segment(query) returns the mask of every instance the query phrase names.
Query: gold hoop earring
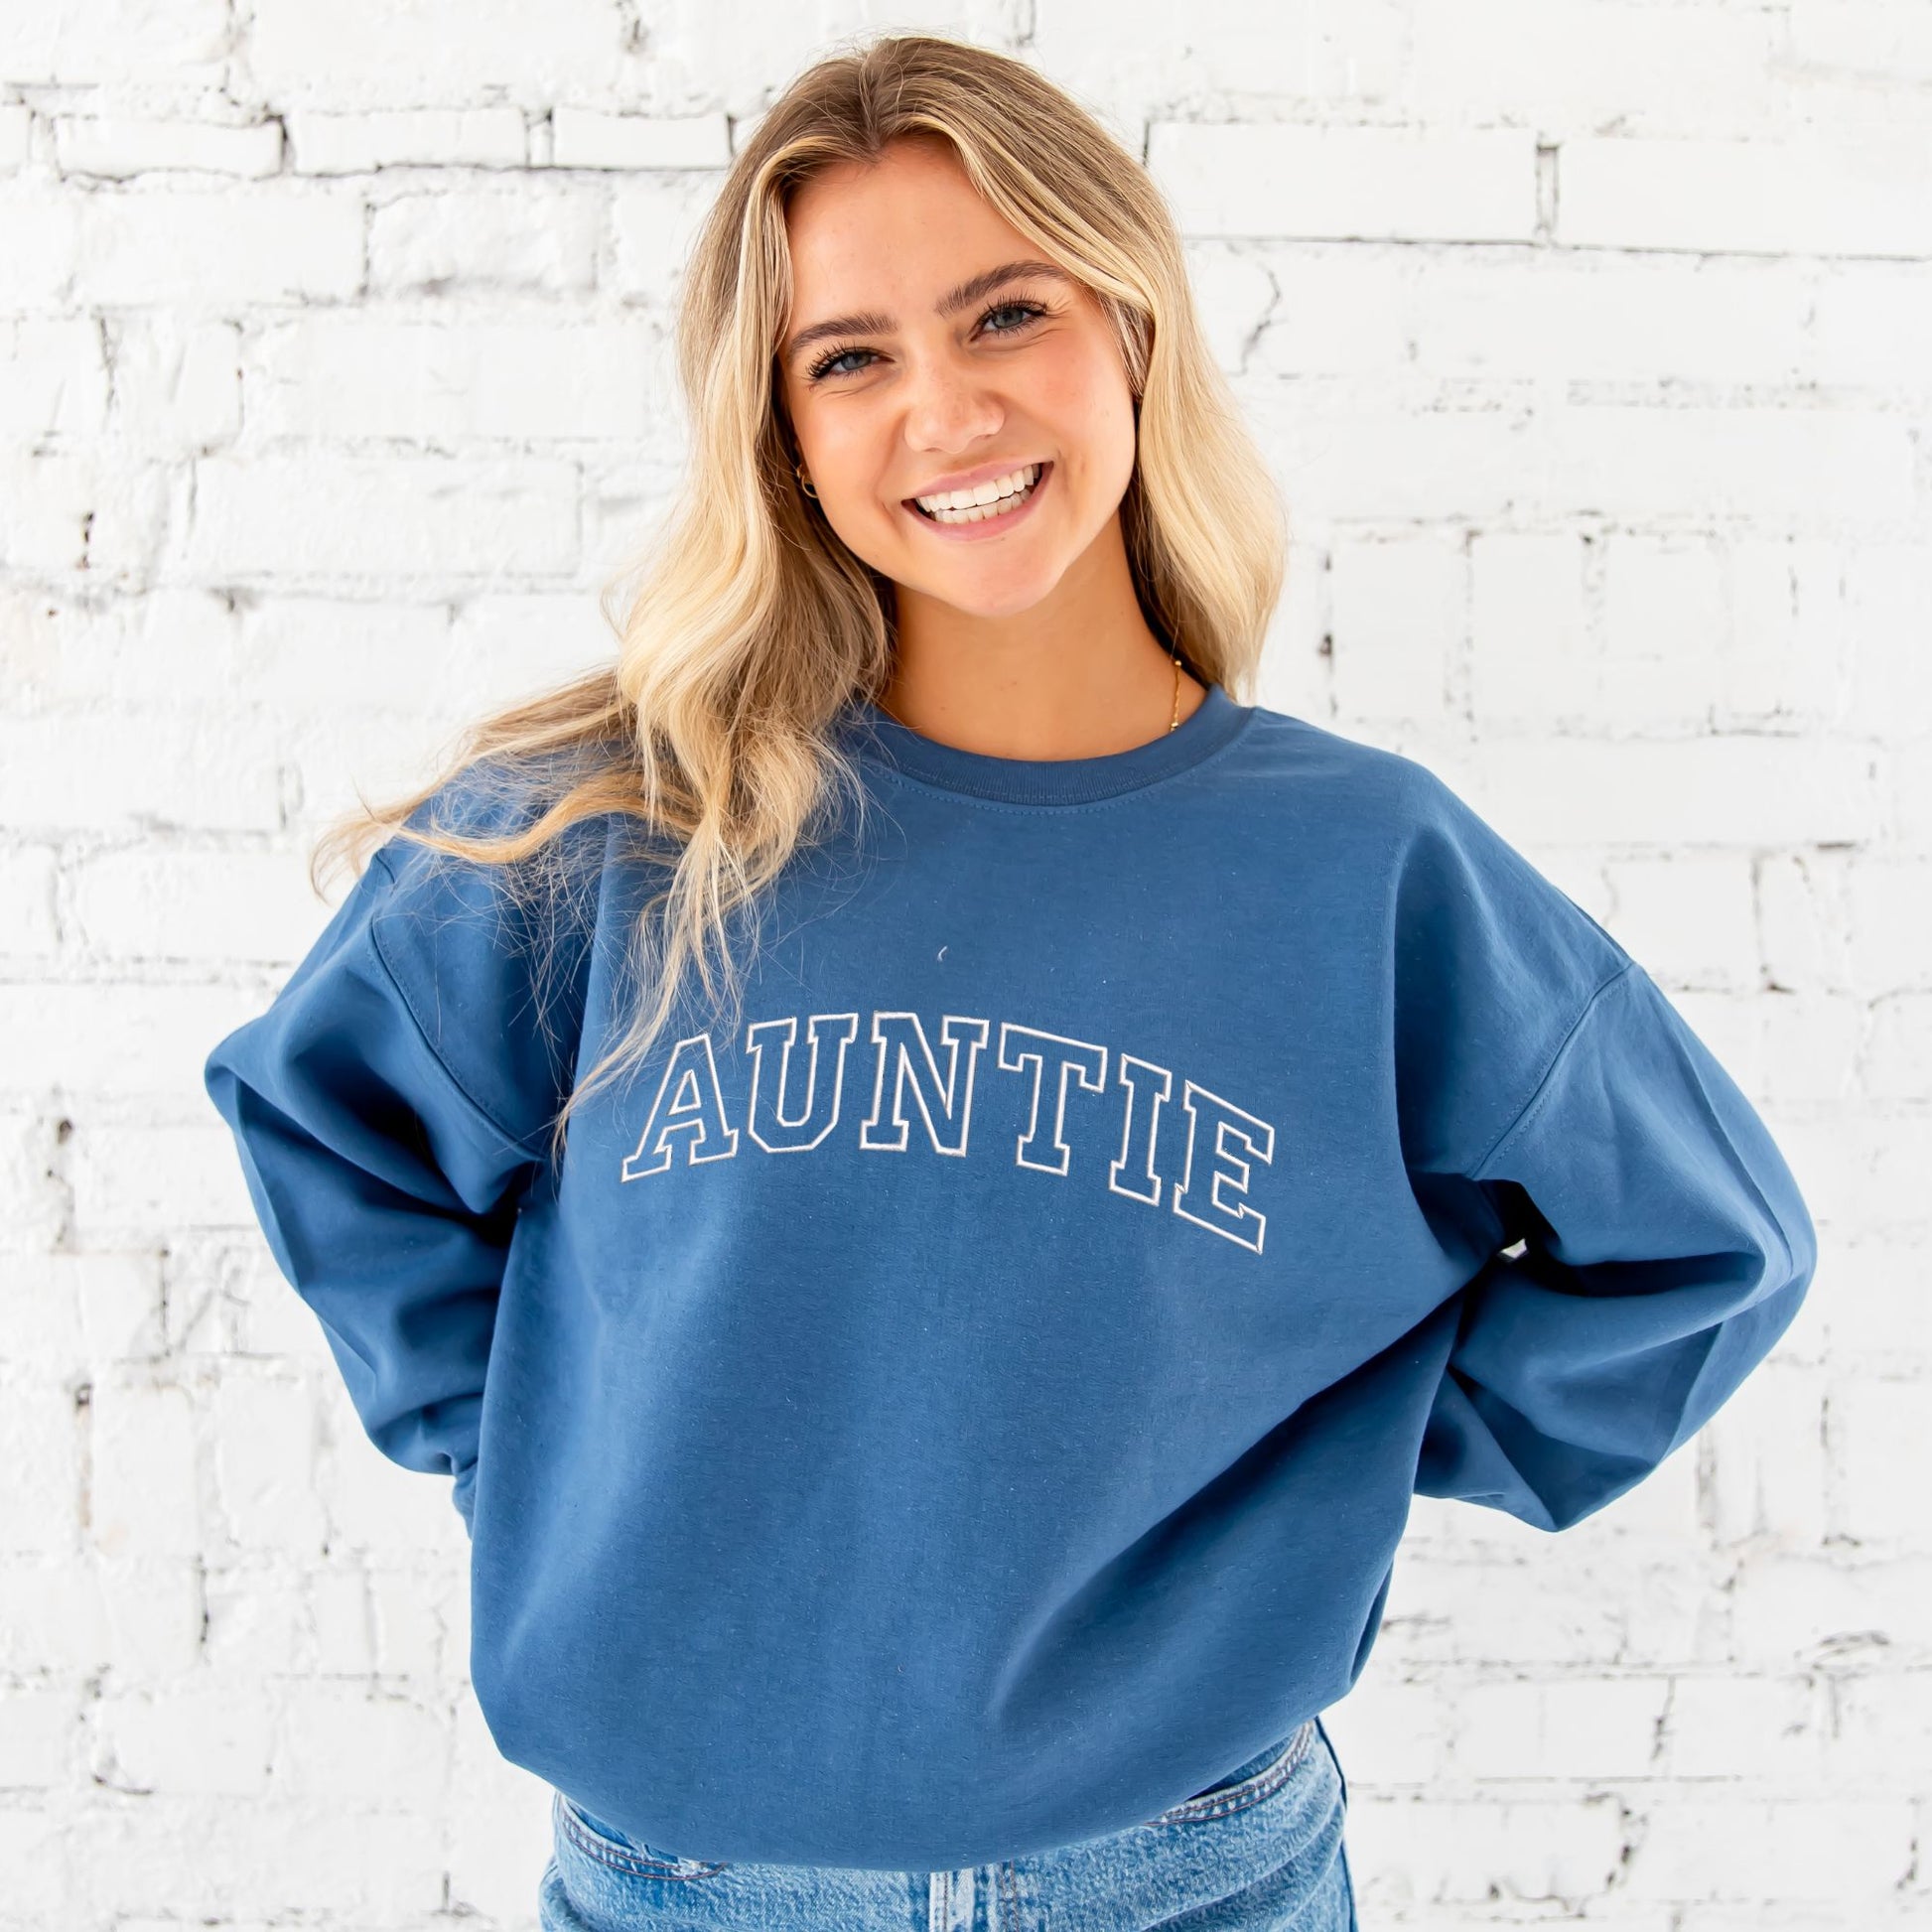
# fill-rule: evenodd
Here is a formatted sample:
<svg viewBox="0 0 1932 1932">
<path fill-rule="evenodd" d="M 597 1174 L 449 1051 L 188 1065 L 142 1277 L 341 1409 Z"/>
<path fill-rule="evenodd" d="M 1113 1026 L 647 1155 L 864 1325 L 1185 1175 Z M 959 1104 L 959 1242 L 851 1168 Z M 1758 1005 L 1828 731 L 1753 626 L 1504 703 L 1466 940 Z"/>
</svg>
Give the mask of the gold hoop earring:
<svg viewBox="0 0 1932 1932">
<path fill-rule="evenodd" d="M 802 465 L 794 466 L 803 493 L 816 500 L 818 496 L 816 488 L 804 476 Z"/>
</svg>

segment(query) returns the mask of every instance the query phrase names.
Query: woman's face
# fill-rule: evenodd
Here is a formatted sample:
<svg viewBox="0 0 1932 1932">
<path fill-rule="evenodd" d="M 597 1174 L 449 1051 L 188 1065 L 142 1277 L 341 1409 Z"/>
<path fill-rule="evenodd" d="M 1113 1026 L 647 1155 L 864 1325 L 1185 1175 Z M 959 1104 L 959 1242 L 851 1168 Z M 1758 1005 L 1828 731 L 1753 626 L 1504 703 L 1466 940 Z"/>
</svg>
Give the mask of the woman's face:
<svg viewBox="0 0 1932 1932">
<path fill-rule="evenodd" d="M 978 616 L 1011 617 L 1043 600 L 1113 519 L 1131 479 L 1137 446 L 1132 394 L 1112 332 L 1086 287 L 1055 269 L 979 196 L 944 142 L 908 138 L 892 144 L 875 165 L 844 163 L 808 182 L 794 197 L 787 219 L 794 297 L 777 360 L 780 388 L 819 505 L 835 533 L 860 558 L 902 588 Z M 911 499 L 1012 478 L 1038 469 L 1031 490 L 970 520 L 931 517 Z"/>
</svg>

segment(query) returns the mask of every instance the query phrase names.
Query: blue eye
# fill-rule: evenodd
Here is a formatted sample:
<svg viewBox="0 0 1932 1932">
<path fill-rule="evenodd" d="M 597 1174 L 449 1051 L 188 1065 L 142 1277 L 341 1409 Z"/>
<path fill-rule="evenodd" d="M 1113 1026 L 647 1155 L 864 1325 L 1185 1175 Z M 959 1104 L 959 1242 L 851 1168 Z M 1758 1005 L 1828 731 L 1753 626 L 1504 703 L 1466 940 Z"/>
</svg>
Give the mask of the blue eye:
<svg viewBox="0 0 1932 1932">
<path fill-rule="evenodd" d="M 999 334 L 1018 334 L 1025 326 L 1045 313 L 1039 306 L 1029 302 L 1013 301 L 997 305 L 982 317 L 983 324 L 992 316 L 1004 313 L 1019 313 L 1027 320 L 1017 327 L 993 332 Z"/>
<path fill-rule="evenodd" d="M 810 372 L 810 379 L 816 381 L 832 371 L 833 365 L 850 355 L 861 355 L 871 352 L 863 349 L 853 348 L 833 351 L 813 366 Z M 854 371 L 841 371 L 841 373 L 849 373 Z"/>
<path fill-rule="evenodd" d="M 1023 320 L 1012 326 L 995 329 L 990 333 L 997 335 L 1021 334 L 1048 312 L 1041 306 L 1031 302 L 1015 300 L 998 303 L 982 313 L 979 324 L 983 329 L 995 316 L 1017 313 Z M 857 346 L 830 349 L 809 368 L 808 380 L 814 383 L 830 375 L 841 375 L 861 372 L 855 368 L 840 369 L 835 366 L 849 357 L 871 355 L 875 351 Z"/>
</svg>

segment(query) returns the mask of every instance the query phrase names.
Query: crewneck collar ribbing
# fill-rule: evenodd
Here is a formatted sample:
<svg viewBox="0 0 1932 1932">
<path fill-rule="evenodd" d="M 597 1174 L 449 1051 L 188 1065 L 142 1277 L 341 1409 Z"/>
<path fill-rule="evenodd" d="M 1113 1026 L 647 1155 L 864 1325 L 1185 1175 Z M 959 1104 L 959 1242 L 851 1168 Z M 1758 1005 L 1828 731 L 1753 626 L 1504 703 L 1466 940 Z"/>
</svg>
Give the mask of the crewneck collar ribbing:
<svg viewBox="0 0 1932 1932">
<path fill-rule="evenodd" d="M 963 750 L 923 736 L 867 700 L 855 700 L 847 713 L 850 743 L 859 756 L 927 784 L 981 798 L 1035 805 L 1086 803 L 1143 788 L 1189 768 L 1229 742 L 1252 718 L 1255 708 L 1238 704 L 1217 684 L 1208 684 L 1202 703 L 1175 728 L 1127 751 L 1087 758 L 1037 760 L 995 757 Z"/>
</svg>

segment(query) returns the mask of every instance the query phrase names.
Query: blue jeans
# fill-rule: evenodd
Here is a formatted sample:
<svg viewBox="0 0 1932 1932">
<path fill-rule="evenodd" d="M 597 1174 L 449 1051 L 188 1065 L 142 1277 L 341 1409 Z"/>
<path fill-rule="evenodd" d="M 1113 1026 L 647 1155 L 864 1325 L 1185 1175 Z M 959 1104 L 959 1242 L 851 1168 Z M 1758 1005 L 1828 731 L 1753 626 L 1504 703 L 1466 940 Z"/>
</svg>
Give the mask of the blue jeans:
<svg viewBox="0 0 1932 1932">
<path fill-rule="evenodd" d="M 1344 1844 L 1346 1784 L 1324 1727 L 1314 1718 L 1215 1785 L 1142 1824 L 1042 1854 L 954 1871 L 904 1871 L 686 1859 L 627 1838 L 553 1791 L 554 1855 L 540 1877 L 539 1915 L 542 1932 L 1139 1932 L 1181 1923 L 1194 1932 L 1358 1932 Z"/>
</svg>

